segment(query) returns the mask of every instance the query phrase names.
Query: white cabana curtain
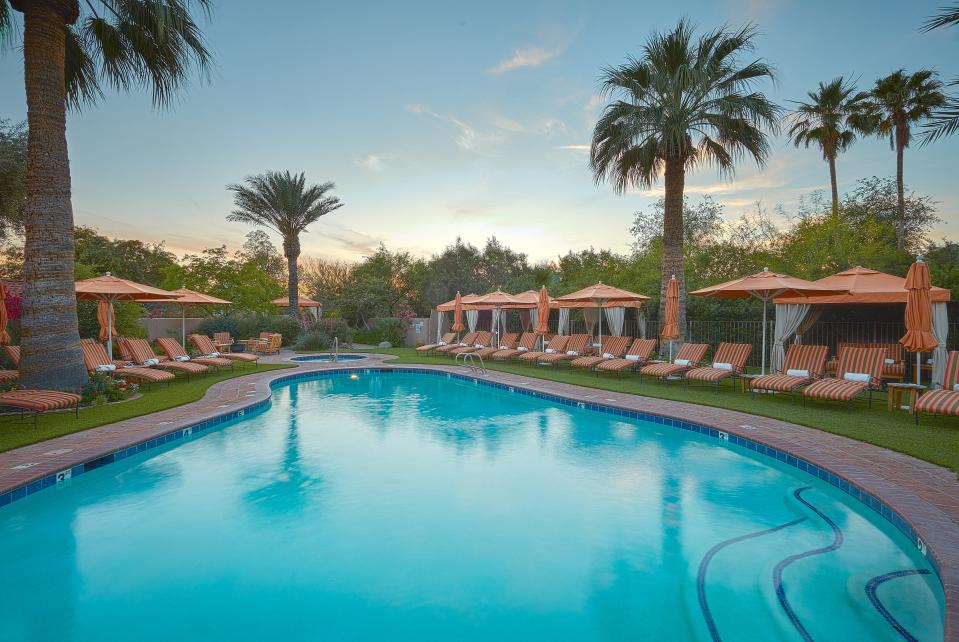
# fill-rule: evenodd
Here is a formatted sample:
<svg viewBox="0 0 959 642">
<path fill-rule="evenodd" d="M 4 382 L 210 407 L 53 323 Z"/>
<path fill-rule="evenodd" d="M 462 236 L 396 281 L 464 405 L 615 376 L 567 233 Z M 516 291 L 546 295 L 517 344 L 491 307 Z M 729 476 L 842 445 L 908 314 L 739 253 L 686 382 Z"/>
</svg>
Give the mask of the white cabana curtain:
<svg viewBox="0 0 959 642">
<path fill-rule="evenodd" d="M 806 304 L 783 304 L 775 306 L 775 321 L 774 340 L 771 352 L 770 365 L 770 371 L 774 373 L 781 371 L 784 362 L 785 354 L 784 345 L 799 327 L 813 306 Z"/>
<path fill-rule="evenodd" d="M 586 334 L 593 336 L 596 334 L 594 330 L 599 319 L 599 308 L 583 308 L 583 312 L 586 329 Z"/>
<path fill-rule="evenodd" d="M 499 336 L 498 332 L 499 330 L 499 322 L 501 314 L 501 310 L 494 308 L 491 312 L 491 331 Z"/>
<path fill-rule="evenodd" d="M 933 349 L 932 356 L 933 362 L 931 375 L 933 388 L 941 387 L 944 379 L 947 356 L 948 320 L 947 303 L 941 302 L 932 304 L 932 332 L 939 345 Z"/>
<path fill-rule="evenodd" d="M 644 310 L 639 310 L 637 317 L 639 336 L 642 340 L 647 338 L 647 320 L 646 315 Z"/>
<path fill-rule="evenodd" d="M 562 335 L 568 334 L 569 324 L 569 308 L 559 308 L 559 318 L 558 325 L 557 334 Z"/>
<path fill-rule="evenodd" d="M 604 309 L 610 335 L 615 336 L 622 336 L 625 317 L 625 307 L 610 307 Z"/>
<path fill-rule="evenodd" d="M 825 305 L 812 305 L 805 317 L 795 332 L 794 343 L 800 344 L 803 343 L 803 336 L 812 326 L 816 324 L 822 315 L 825 309 Z"/>
<path fill-rule="evenodd" d="M 479 315 L 479 310 L 466 310 L 465 314 L 467 322 L 468 330 L 471 333 L 476 331 L 477 324 Z"/>
<path fill-rule="evenodd" d="M 530 322 L 529 326 L 530 331 L 534 331 L 538 325 L 538 311 L 535 309 L 528 310 Z"/>
<path fill-rule="evenodd" d="M 436 342 L 439 343 L 442 337 L 442 333 L 445 320 L 445 313 L 441 311 L 437 311 L 437 315 L 436 338 Z"/>
</svg>

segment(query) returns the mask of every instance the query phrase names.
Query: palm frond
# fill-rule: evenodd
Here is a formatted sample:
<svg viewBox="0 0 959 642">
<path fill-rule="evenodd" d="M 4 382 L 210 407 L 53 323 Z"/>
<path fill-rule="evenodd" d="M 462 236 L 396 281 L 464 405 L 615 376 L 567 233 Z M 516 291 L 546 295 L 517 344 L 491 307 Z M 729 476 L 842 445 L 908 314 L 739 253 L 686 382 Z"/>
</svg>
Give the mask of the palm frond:
<svg viewBox="0 0 959 642">
<path fill-rule="evenodd" d="M 950 26 L 959 25 L 959 5 L 941 7 L 938 13 L 928 19 L 924 24 L 921 30 L 923 32 L 928 32 L 935 29 Z"/>
</svg>

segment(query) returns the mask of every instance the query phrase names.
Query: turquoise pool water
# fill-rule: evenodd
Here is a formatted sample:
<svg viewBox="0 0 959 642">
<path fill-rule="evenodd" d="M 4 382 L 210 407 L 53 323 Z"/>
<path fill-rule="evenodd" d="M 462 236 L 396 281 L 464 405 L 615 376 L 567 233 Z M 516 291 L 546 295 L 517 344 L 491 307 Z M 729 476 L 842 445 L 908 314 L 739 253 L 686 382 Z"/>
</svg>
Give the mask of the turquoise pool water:
<svg viewBox="0 0 959 642">
<path fill-rule="evenodd" d="M 104 466 L 0 509 L 0 641 L 389 640 L 903 640 L 902 631 L 918 640 L 942 640 L 944 610 L 939 582 L 910 542 L 885 521 L 841 492 L 789 466 L 695 433 L 564 405 L 442 376 L 359 372 L 355 378 L 339 376 L 279 386 L 269 410 L 183 442 Z"/>
<path fill-rule="evenodd" d="M 291 358 L 290 361 L 299 362 L 329 362 L 333 361 L 333 357 L 328 354 L 315 354 L 295 357 Z M 355 361 L 367 358 L 363 355 L 347 354 L 338 355 L 337 360 L 341 362 L 348 361 Z"/>
</svg>

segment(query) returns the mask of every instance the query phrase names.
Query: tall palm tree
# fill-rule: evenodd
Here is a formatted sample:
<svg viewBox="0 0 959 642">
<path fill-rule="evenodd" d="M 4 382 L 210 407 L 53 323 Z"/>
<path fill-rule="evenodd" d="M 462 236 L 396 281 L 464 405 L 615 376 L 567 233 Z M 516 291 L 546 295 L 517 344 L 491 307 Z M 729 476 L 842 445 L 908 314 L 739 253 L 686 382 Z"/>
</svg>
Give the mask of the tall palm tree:
<svg viewBox="0 0 959 642">
<path fill-rule="evenodd" d="M 227 185 L 227 189 L 234 192 L 235 210 L 226 217 L 230 221 L 247 223 L 272 229 L 282 236 L 284 255 L 288 262 L 288 291 L 290 315 L 298 319 L 298 275 L 297 262 L 300 252 L 299 236 L 309 225 L 343 205 L 337 197 L 326 195 L 336 186 L 331 182 L 306 187 L 305 173 L 294 175 L 287 171 L 283 173 L 270 171 L 260 175 L 247 177 L 244 185 L 236 184 Z"/>
<path fill-rule="evenodd" d="M 607 181 L 620 193 L 632 187 L 648 188 L 662 177 L 665 185 L 661 285 L 661 318 L 667 283 L 674 274 L 680 285 L 680 332 L 685 330 L 685 296 L 683 234 L 683 195 L 686 172 L 704 165 L 715 165 L 723 177 L 733 176 L 736 162 L 750 156 L 762 167 L 771 148 L 766 130 L 777 131 L 781 109 L 754 88 L 758 82 L 775 79 L 772 67 L 758 58 L 742 64 L 739 57 L 754 49 L 755 29 L 748 25 L 736 30 L 718 29 L 695 39 L 692 26 L 683 19 L 670 33 L 650 35 L 640 58 L 629 58 L 625 64 L 603 70 L 602 81 L 605 93 L 616 99 L 606 106 L 594 129 L 589 160 L 596 182 Z"/>
<path fill-rule="evenodd" d="M 905 206 L 903 173 L 904 151 L 910 144 L 913 125 L 930 118 L 934 110 L 946 104 L 946 98 L 942 91 L 943 83 L 938 80 L 936 72 L 932 70 L 921 70 L 910 74 L 901 69 L 876 81 L 866 108 L 866 116 L 871 122 L 871 131 L 881 137 L 889 137 L 891 149 L 896 153 L 897 168 L 896 172 L 898 203 L 897 247 L 901 250 L 905 247 Z"/>
<path fill-rule="evenodd" d="M 933 142 L 941 137 L 954 135 L 959 132 L 959 97 L 954 94 L 947 99 L 946 104 L 941 108 L 934 111 L 925 128 L 922 145 Z M 921 31 L 927 32 L 939 28 L 959 25 L 959 4 L 943 7 L 937 15 L 928 19 Z M 955 79 L 949 83 L 954 86 L 959 84 L 959 79 Z"/>
<path fill-rule="evenodd" d="M 167 105 L 194 68 L 204 71 L 210 66 L 210 55 L 190 11 L 195 6 L 208 13 L 211 0 L 0 0 L 0 45 L 20 39 L 20 25 L 14 12 L 22 13 L 22 52 L 24 63 L 28 129 L 27 200 L 25 209 L 24 292 L 21 323 L 22 350 L 20 383 L 26 386 L 68 389 L 81 388 L 87 378 L 80 350 L 74 288 L 74 245 L 70 171 L 66 135 L 66 109 L 99 100 L 106 87 L 128 91 L 144 87 L 151 89 L 156 105 Z"/>
<path fill-rule="evenodd" d="M 802 145 L 807 148 L 814 144 L 821 149 L 824 160 L 828 163 L 830 176 L 833 215 L 838 217 L 839 203 L 836 164 L 838 154 L 846 151 L 856 139 L 856 133 L 868 131 L 868 125 L 862 115 L 869 94 L 856 91 L 855 86 L 839 77 L 827 83 L 820 83 L 817 92 L 808 92 L 809 102 L 799 102 L 797 107 L 789 116 L 790 127 L 788 135 L 796 147 Z"/>
</svg>

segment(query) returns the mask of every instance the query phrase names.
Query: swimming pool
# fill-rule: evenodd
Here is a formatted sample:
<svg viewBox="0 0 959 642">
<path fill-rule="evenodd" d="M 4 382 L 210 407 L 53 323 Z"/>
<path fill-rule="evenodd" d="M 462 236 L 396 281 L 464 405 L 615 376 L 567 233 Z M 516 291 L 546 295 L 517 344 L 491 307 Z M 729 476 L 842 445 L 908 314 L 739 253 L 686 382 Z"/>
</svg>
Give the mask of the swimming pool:
<svg viewBox="0 0 959 642">
<path fill-rule="evenodd" d="M 308 355 L 293 357 L 289 360 L 295 362 L 330 362 L 334 361 L 333 356 L 329 354 L 314 354 L 312 355 Z M 336 361 L 340 362 L 361 360 L 367 358 L 363 355 L 351 354 L 342 354 L 337 357 Z"/>
<path fill-rule="evenodd" d="M 0 509 L 0 639 L 7 640 L 491 640 L 903 640 L 897 627 L 920 640 L 942 640 L 944 611 L 941 587 L 926 559 L 892 525 L 834 487 L 783 463 L 697 433 L 540 399 L 456 377 L 357 370 L 350 376 L 320 376 L 277 386 L 269 409 L 204 435 L 111 463 Z"/>
</svg>

